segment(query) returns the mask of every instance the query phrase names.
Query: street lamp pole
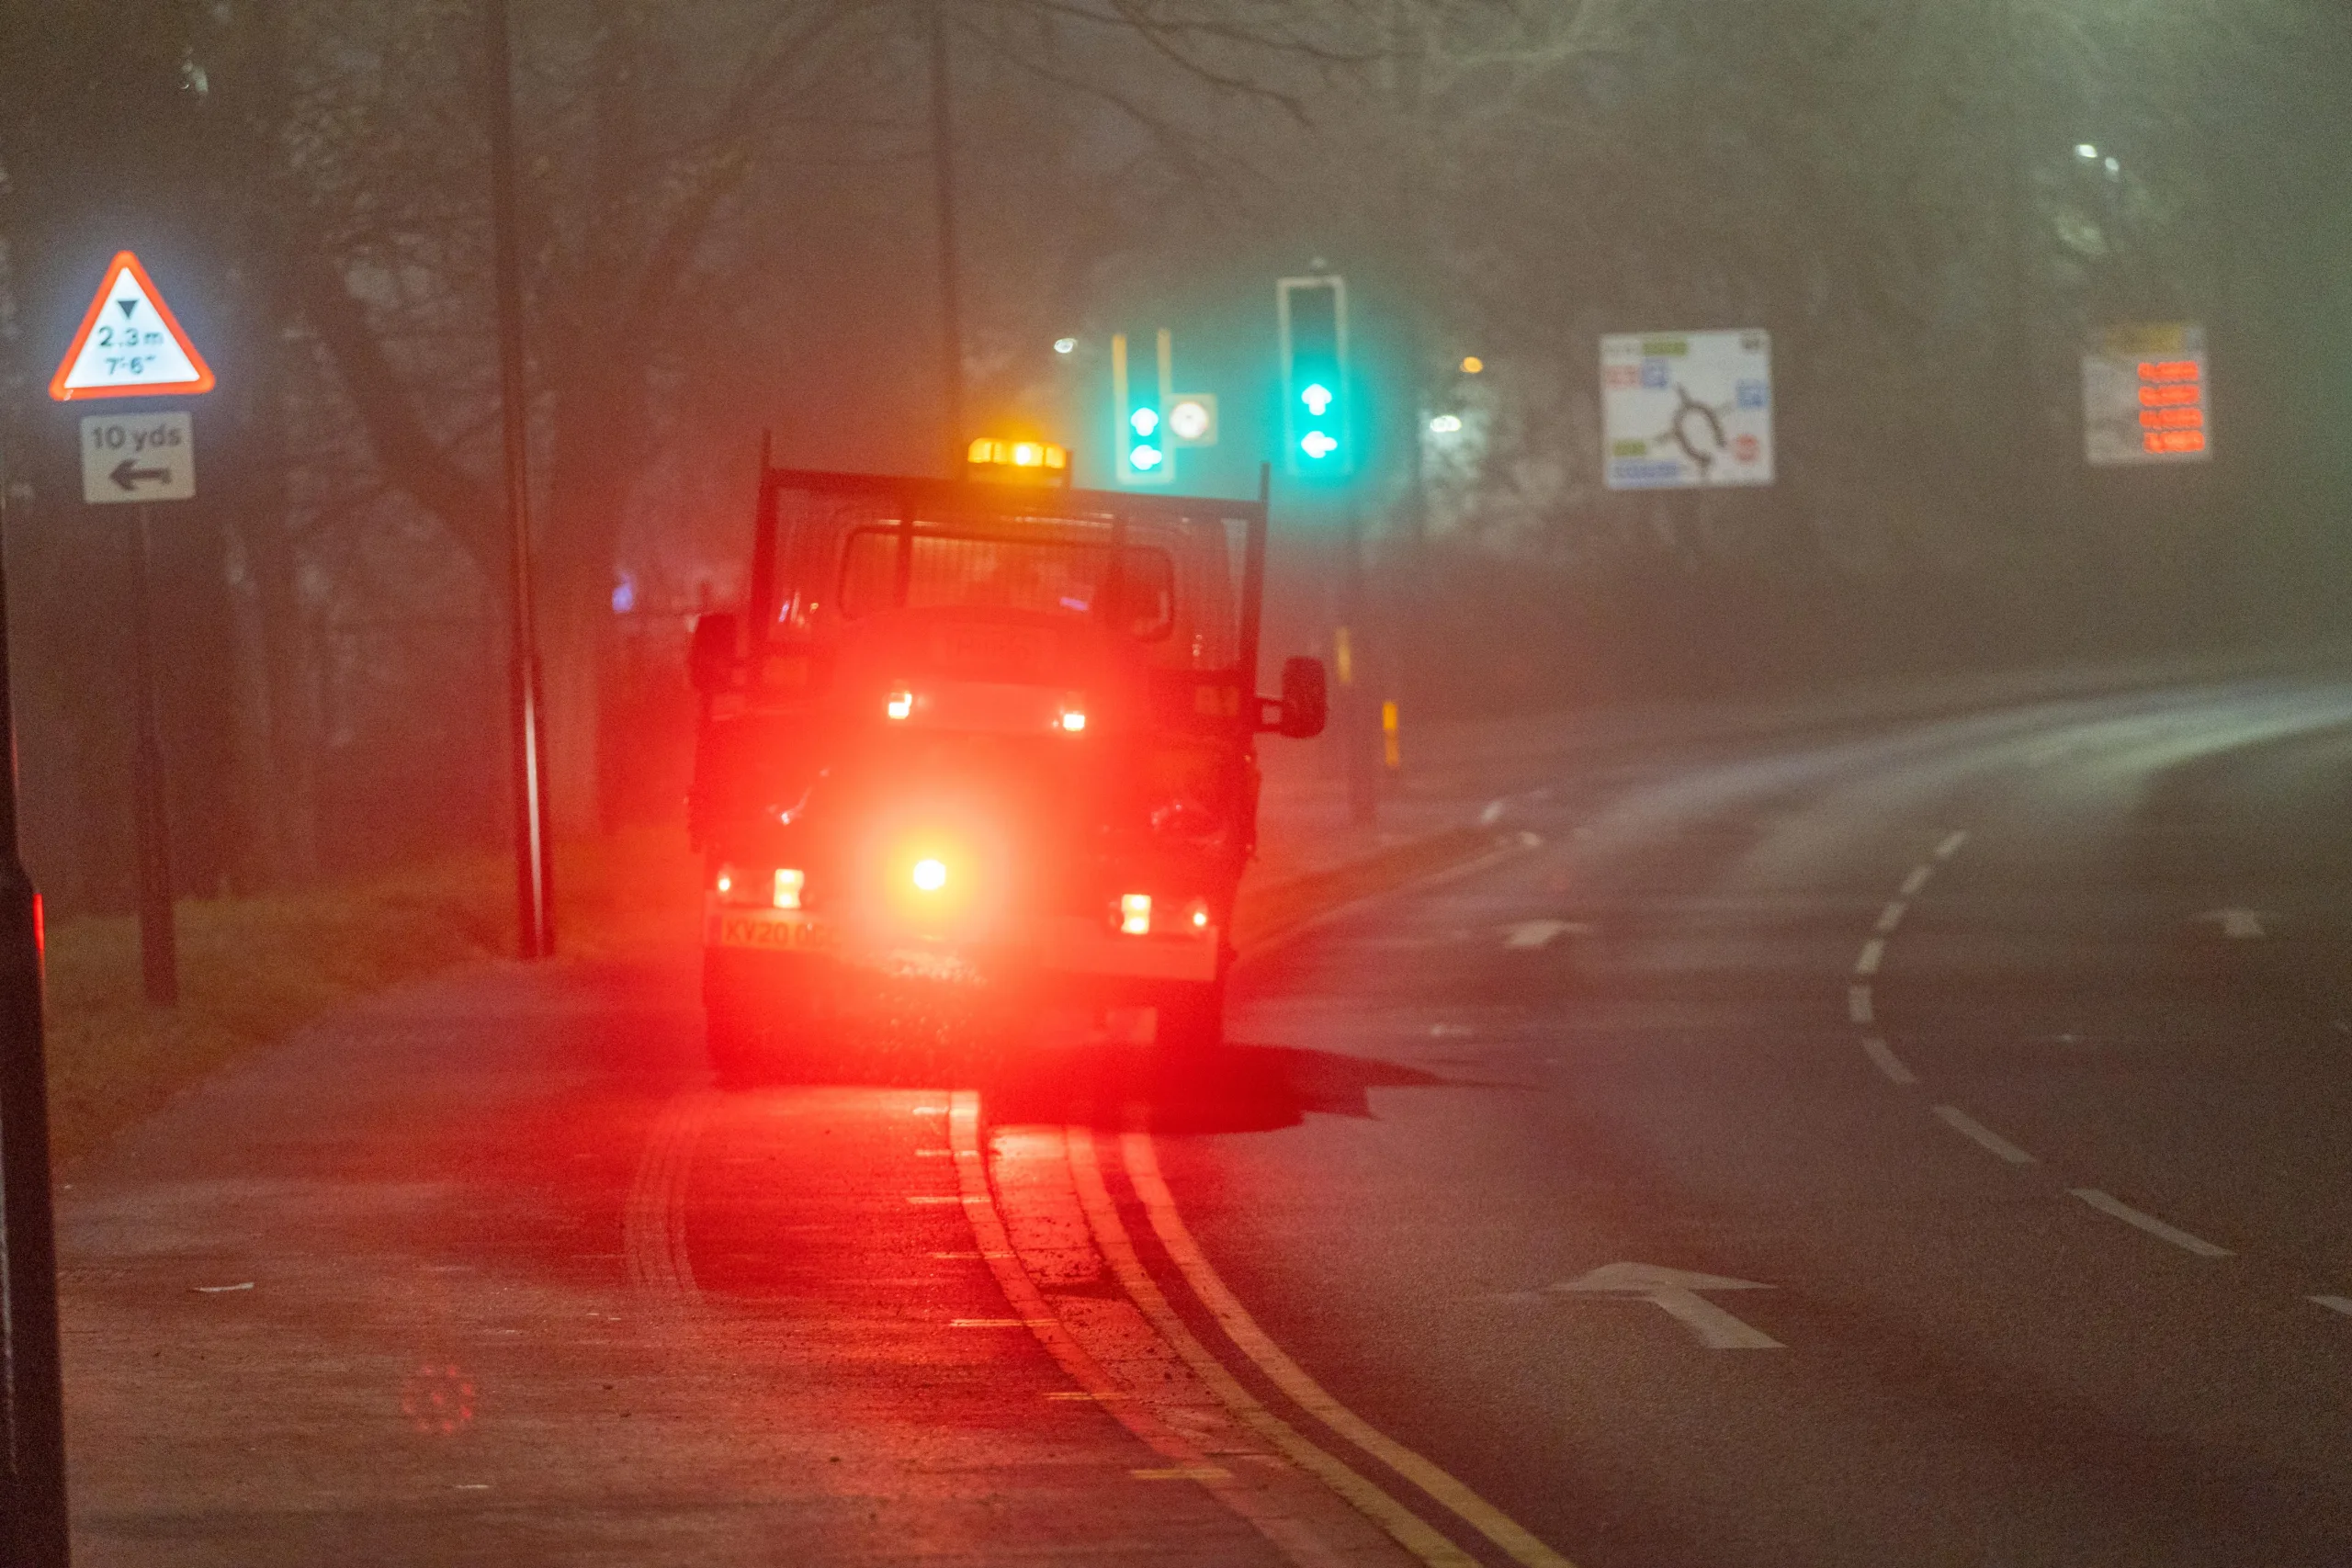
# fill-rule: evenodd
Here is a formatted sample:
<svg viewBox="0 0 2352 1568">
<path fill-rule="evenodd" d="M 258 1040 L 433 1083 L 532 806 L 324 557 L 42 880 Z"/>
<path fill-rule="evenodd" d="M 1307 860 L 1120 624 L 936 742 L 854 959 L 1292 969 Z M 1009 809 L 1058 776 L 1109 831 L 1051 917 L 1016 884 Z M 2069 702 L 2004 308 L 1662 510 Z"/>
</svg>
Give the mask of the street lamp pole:
<svg viewBox="0 0 2352 1568">
<path fill-rule="evenodd" d="M 494 289 L 497 317 L 506 506 L 511 539 L 511 624 L 510 682 L 519 956 L 533 961 L 553 953 L 554 929 L 543 684 L 537 647 L 531 549 L 528 464 L 528 409 L 514 167 L 511 49 L 507 0 L 485 0 L 490 97 L 487 113 L 492 177 Z"/>
<path fill-rule="evenodd" d="M 952 479 L 962 471 L 966 433 L 964 414 L 965 393 L 958 274 L 952 108 L 952 81 L 944 17 L 944 0 L 931 0 L 926 8 L 931 73 L 931 122 L 943 343 L 944 395 L 947 474 Z"/>
</svg>

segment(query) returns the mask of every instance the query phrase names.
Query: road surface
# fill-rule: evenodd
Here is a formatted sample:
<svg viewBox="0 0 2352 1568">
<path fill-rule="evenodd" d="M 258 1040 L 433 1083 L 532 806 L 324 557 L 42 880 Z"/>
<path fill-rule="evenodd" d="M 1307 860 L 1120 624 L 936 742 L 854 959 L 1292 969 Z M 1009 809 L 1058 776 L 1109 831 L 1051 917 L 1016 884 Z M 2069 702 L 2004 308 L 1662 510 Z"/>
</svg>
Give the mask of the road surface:
<svg viewBox="0 0 2352 1568">
<path fill-rule="evenodd" d="M 1555 728 L 1446 779 L 1446 809 L 1487 822 L 1492 848 L 1448 874 L 1342 909 L 1250 955 L 1238 975 L 1230 1053 L 1175 1068 L 1117 1047 L 925 1081 L 902 1058 L 854 1083 L 719 1095 L 699 1077 L 688 966 L 478 970 L 384 1001 L 204 1088 L 79 1174 L 64 1209 L 76 1511 L 85 1562 L 1572 1563 L 1587 1568 L 1718 1564 L 2340 1564 L 2352 1559 L 2352 685 L 2303 677 L 2040 702 L 1952 716 Z"/>
</svg>

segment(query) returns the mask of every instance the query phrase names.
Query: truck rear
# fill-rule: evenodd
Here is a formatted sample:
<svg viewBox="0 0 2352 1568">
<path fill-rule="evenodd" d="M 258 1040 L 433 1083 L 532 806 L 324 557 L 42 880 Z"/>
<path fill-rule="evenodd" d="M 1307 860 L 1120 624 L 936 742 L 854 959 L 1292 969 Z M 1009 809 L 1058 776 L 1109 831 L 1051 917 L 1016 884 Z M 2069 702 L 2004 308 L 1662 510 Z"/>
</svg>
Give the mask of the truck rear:
<svg viewBox="0 0 2352 1568">
<path fill-rule="evenodd" d="M 1267 518 L 1264 504 L 979 481 L 946 481 L 765 468 L 763 477 L 747 610 L 701 618 L 691 658 L 702 704 L 689 819 L 706 869 L 704 989 L 713 1064 L 724 1082 L 820 1073 L 861 1023 L 917 996 L 930 1013 L 1018 1027 L 1045 1005 L 1150 1010 L 1160 1045 L 1198 1048 L 1219 1042 L 1235 894 L 1255 844 L 1258 733 L 1313 736 L 1324 725 L 1324 670 L 1315 660 L 1288 660 L 1278 700 L 1255 690 Z"/>
</svg>

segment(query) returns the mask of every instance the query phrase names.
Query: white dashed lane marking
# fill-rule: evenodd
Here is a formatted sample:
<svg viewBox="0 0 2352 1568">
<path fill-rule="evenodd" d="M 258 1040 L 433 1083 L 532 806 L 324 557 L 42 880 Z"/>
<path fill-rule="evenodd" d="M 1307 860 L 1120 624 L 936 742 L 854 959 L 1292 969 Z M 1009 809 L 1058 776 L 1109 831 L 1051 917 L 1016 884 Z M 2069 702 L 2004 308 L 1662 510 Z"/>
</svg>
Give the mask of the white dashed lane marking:
<svg viewBox="0 0 2352 1568">
<path fill-rule="evenodd" d="M 2126 1204 L 2101 1190 L 2086 1188 L 2070 1189 L 2073 1195 L 2096 1209 L 2197 1256 L 2211 1258 L 2231 1257 L 2231 1251 L 2174 1226 L 2156 1217 Z"/>
<path fill-rule="evenodd" d="M 1874 937 L 1864 943 L 1858 957 L 1854 973 L 1863 976 L 1873 976 L 1878 971 L 1884 953 L 1885 942 L 1883 939 Z"/>
<path fill-rule="evenodd" d="M 1916 1074 L 1894 1055 L 1883 1038 L 1864 1036 L 1860 1043 L 1865 1053 L 1883 1074 L 1894 1083 L 1907 1085 L 1917 1082 Z"/>
<path fill-rule="evenodd" d="M 1969 836 L 1966 830 L 1955 830 L 1947 836 L 1939 845 L 1934 852 L 1936 859 L 1947 862 L 1965 845 Z"/>
<path fill-rule="evenodd" d="M 1874 929 L 1882 936 L 1893 934 L 1900 924 L 1907 910 L 1907 903 L 1899 900 L 1889 902 L 1883 910 Z"/>
<path fill-rule="evenodd" d="M 1871 988 L 1869 985 L 1852 985 L 1849 989 L 1849 1020 L 1856 1024 L 1869 1024 L 1874 1021 Z"/>
<path fill-rule="evenodd" d="M 1933 1113 L 1949 1125 L 2005 1162 L 2014 1165 L 2023 1165 L 2039 1163 L 2031 1154 L 1990 1130 L 1957 1108 L 1949 1104 L 1934 1106 Z"/>
<path fill-rule="evenodd" d="M 1932 876 L 1933 866 L 1922 863 L 1912 870 L 1902 886 L 1901 892 L 1905 898 L 1917 897 Z"/>
</svg>

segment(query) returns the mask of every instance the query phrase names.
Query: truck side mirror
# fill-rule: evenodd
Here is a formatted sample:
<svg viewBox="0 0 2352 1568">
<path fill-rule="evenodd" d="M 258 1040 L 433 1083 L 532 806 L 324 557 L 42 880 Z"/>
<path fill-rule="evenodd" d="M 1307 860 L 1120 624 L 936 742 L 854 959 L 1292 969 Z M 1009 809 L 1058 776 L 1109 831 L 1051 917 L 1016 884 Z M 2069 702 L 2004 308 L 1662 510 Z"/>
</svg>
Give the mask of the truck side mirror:
<svg viewBox="0 0 2352 1568">
<path fill-rule="evenodd" d="M 738 617 L 730 612 L 712 612 L 700 615 L 695 623 L 688 649 L 687 663 L 690 682 L 696 691 L 707 695 L 729 690 L 737 663 Z"/>
<path fill-rule="evenodd" d="M 1325 666 L 1318 658 L 1301 656 L 1286 659 L 1282 669 L 1279 733 L 1293 739 L 1313 739 L 1326 728 L 1328 714 L 1328 679 Z"/>
</svg>

